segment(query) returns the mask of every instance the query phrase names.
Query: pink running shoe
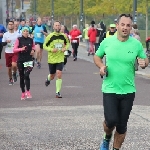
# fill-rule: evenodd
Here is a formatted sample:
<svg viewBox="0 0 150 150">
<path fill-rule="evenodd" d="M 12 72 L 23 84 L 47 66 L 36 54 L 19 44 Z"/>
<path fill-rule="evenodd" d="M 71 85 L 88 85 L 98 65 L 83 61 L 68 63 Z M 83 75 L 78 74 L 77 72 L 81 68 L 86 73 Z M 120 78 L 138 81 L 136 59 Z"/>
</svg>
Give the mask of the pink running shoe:
<svg viewBox="0 0 150 150">
<path fill-rule="evenodd" d="M 26 96 L 25 98 L 25 93 L 22 93 L 21 98 L 21 100 L 25 100 Z"/>
<path fill-rule="evenodd" d="M 25 94 L 27 99 L 32 98 L 32 96 L 29 90 L 28 92 L 27 90 L 26 94 Z"/>
</svg>

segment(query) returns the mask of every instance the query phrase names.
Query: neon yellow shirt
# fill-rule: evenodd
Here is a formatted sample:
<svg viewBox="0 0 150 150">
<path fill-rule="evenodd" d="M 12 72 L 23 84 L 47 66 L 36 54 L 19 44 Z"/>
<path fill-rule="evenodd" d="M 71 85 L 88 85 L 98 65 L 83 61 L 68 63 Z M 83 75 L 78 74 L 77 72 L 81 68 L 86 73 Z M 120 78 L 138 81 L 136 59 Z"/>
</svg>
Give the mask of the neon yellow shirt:
<svg viewBox="0 0 150 150">
<path fill-rule="evenodd" d="M 61 51 L 63 47 L 65 47 L 67 51 L 69 47 L 69 43 L 70 44 L 68 39 L 66 35 L 63 33 L 51 32 L 53 33 L 51 33 L 47 36 L 43 45 L 43 48 L 48 51 L 48 63 L 51 63 L 52 64 L 64 62 L 64 52 Z M 56 53 L 52 52 L 54 48 L 57 48 L 58 50 Z"/>
</svg>

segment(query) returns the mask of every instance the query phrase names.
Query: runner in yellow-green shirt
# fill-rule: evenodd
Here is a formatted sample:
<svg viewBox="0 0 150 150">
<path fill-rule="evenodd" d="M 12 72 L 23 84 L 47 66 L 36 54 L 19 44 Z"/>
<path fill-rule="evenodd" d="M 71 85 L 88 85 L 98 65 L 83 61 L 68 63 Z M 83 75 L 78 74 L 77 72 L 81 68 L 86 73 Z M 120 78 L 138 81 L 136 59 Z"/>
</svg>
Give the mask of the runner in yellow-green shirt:
<svg viewBox="0 0 150 150">
<path fill-rule="evenodd" d="M 45 82 L 46 87 L 47 86 L 51 83 L 49 82 L 54 79 L 55 75 L 57 76 L 56 85 L 56 98 L 62 98 L 62 97 L 60 93 L 61 88 L 62 84 L 62 73 L 64 62 L 64 52 L 68 50 L 69 46 L 69 41 L 65 34 L 64 33 L 60 33 L 61 25 L 59 21 L 56 21 L 54 24 L 53 29 L 54 27 L 54 32 L 50 33 L 46 38 L 43 46 L 46 51 L 47 49 L 48 53 L 48 62 L 50 74 L 48 76 Z"/>
</svg>

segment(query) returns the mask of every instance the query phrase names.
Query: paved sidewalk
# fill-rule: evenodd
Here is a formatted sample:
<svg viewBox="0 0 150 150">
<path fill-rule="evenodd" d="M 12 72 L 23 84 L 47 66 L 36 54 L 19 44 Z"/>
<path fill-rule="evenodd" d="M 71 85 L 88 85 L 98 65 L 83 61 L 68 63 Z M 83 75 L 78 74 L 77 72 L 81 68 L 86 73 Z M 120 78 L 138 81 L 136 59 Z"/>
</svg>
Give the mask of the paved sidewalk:
<svg viewBox="0 0 150 150">
<path fill-rule="evenodd" d="M 82 48 L 78 51 L 79 55 L 79 59 L 80 58 L 84 60 L 89 61 L 93 63 L 93 57 L 91 56 L 87 56 L 87 53 L 85 47 L 86 47 L 84 42 L 80 42 L 80 46 L 82 47 L 84 48 Z M 150 66 L 149 66 L 145 69 L 143 69 L 139 67 L 138 69 L 140 70 L 136 71 L 136 74 L 144 76 L 150 78 Z"/>
<path fill-rule="evenodd" d="M 37 69 L 36 65 L 31 73 L 31 91 L 33 98 L 23 101 L 20 100 L 21 92 L 19 86 L 19 79 L 13 86 L 9 86 L 8 83 L 7 71 L 5 65 L 4 51 L 3 53 L 3 57 L 0 61 L 1 66 L 0 71 L 0 150 L 98 150 L 102 139 L 103 133 L 102 123 L 104 118 L 103 113 L 102 98 L 102 94 L 100 90 L 102 81 L 99 75 L 98 69 L 92 62 L 92 56 L 88 57 L 83 46 L 79 46 L 79 57 L 82 58 L 74 62 L 72 57 L 68 57 L 67 70 L 63 74 L 62 99 L 55 99 L 55 80 L 51 82 L 50 86 L 45 87 L 44 82 L 48 74 L 47 55 L 45 50 L 43 54 L 42 65 L 41 69 Z M 136 97 L 128 124 L 128 129 L 127 136 L 123 145 L 122 150 L 150 150 L 150 100 L 149 95 L 150 83 L 150 79 L 136 75 L 137 90 Z M 112 147 L 112 140 L 111 147 Z"/>
</svg>

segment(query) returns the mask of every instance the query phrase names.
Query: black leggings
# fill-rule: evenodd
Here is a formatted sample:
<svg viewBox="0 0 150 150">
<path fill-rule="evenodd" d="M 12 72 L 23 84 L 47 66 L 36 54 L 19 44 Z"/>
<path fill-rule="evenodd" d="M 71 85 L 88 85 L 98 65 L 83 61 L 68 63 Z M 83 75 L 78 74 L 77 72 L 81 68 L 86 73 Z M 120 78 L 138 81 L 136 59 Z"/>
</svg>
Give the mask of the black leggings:
<svg viewBox="0 0 150 150">
<path fill-rule="evenodd" d="M 1 42 L 0 45 L 0 58 L 1 60 L 1 55 L 3 48 L 3 46 Z"/>
<path fill-rule="evenodd" d="M 106 126 L 109 128 L 114 128 L 112 127 L 116 126 L 116 131 L 120 134 L 124 134 L 127 130 L 127 124 L 131 110 L 132 110 L 133 102 L 135 97 L 135 93 L 121 94 L 107 93 L 103 93 L 103 99 L 104 113 Z"/>
<path fill-rule="evenodd" d="M 29 76 L 31 71 L 32 71 L 33 67 L 24 67 L 23 62 L 18 62 L 17 64 L 20 77 L 20 87 L 22 92 L 24 93 L 25 91 L 25 87 L 26 85 L 26 90 L 29 91 L 30 89 L 30 80 Z"/>
<path fill-rule="evenodd" d="M 79 43 L 71 43 L 73 50 L 74 50 L 73 55 L 74 58 L 77 58 L 78 49 Z"/>
</svg>

